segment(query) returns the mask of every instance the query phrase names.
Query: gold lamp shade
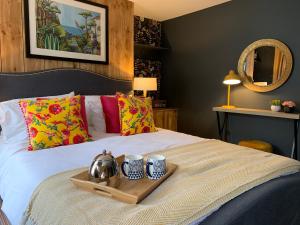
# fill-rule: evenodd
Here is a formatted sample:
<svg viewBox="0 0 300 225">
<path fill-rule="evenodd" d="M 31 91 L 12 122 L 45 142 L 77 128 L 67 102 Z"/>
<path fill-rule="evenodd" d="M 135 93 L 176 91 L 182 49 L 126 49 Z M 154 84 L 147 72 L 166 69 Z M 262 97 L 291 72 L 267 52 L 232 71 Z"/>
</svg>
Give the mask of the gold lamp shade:
<svg viewBox="0 0 300 225">
<path fill-rule="evenodd" d="M 222 107 L 230 109 L 231 108 L 235 108 L 235 106 L 231 105 L 230 104 L 230 93 L 231 89 L 230 86 L 232 85 L 236 85 L 241 83 L 241 81 L 240 76 L 236 74 L 234 70 L 230 70 L 229 72 L 230 73 L 226 75 L 223 81 L 223 84 L 228 85 L 227 103 L 227 105 L 222 106 Z"/>
<path fill-rule="evenodd" d="M 234 72 L 236 71 L 230 70 L 228 75 L 225 76 L 223 83 L 226 85 L 234 85 L 239 84 L 241 83 L 241 79 L 240 79 L 239 75 L 238 75 Z"/>
</svg>

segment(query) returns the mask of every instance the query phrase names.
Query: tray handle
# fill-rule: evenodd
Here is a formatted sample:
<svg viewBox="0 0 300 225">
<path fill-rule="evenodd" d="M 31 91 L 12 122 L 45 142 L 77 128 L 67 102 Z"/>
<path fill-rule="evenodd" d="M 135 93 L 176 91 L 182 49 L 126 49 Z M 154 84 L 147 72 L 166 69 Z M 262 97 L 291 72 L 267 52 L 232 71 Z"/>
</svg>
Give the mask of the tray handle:
<svg viewBox="0 0 300 225">
<path fill-rule="evenodd" d="M 104 196 L 109 197 L 111 198 L 112 196 L 112 194 L 106 191 L 99 188 L 93 188 L 94 191 L 99 194 Z"/>
</svg>

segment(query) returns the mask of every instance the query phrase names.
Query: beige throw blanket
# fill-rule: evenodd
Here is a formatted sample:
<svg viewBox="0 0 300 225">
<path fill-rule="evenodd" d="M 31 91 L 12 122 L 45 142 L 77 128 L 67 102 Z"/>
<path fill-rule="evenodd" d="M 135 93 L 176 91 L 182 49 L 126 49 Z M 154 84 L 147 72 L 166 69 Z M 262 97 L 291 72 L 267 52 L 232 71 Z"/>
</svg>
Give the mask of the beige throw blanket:
<svg viewBox="0 0 300 225">
<path fill-rule="evenodd" d="M 168 224 L 188 224 L 206 215 L 237 196 L 254 187 L 284 174 L 300 171 L 300 162 L 291 159 L 230 144 L 215 140 L 211 140 L 176 148 L 162 152 L 170 162 L 176 163 L 179 167 L 174 174 L 138 205 L 131 205 L 93 194 L 77 188 L 68 179 L 84 170 L 80 169 L 59 174 L 49 178 L 40 185 L 33 195 L 31 201 L 23 219 L 23 224 L 30 225 L 115 225 Z"/>
</svg>

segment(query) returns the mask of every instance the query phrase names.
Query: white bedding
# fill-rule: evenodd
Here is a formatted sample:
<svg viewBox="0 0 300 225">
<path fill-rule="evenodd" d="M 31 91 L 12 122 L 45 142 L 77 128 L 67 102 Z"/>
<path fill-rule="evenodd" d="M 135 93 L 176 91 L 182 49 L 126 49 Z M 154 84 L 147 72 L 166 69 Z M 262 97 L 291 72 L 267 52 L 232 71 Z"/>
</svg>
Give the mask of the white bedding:
<svg viewBox="0 0 300 225">
<path fill-rule="evenodd" d="M 42 181 L 51 176 L 61 172 L 82 167 L 86 167 L 90 165 L 94 157 L 105 149 L 112 151 L 113 155 L 117 156 L 123 154 L 129 154 L 136 153 L 143 154 L 198 142 L 205 140 L 201 138 L 166 130 L 160 130 L 155 133 L 143 134 L 125 137 L 114 134 L 93 133 L 95 141 L 78 145 L 64 146 L 53 149 L 44 150 L 32 152 L 22 149 L 17 144 L 13 145 L 4 144 L 0 142 L 0 195 L 3 200 L 2 209 L 12 224 L 13 225 L 19 224 L 23 214 L 26 209 L 32 194 L 35 189 Z"/>
</svg>

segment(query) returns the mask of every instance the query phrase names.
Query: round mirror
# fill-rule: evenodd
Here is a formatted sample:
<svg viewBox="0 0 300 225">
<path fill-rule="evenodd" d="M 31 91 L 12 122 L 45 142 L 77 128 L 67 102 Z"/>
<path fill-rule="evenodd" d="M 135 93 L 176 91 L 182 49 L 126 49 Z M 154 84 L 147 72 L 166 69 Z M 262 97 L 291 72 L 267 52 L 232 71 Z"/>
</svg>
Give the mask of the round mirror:
<svg viewBox="0 0 300 225">
<path fill-rule="evenodd" d="M 292 55 L 288 47 L 280 41 L 272 39 L 263 39 L 255 42 L 248 46 L 243 52 L 240 57 L 238 65 L 238 71 L 242 79 L 243 85 L 249 89 L 254 91 L 261 92 L 266 92 L 271 91 L 279 87 L 285 83 L 289 77 L 291 73 L 293 60 Z"/>
</svg>

